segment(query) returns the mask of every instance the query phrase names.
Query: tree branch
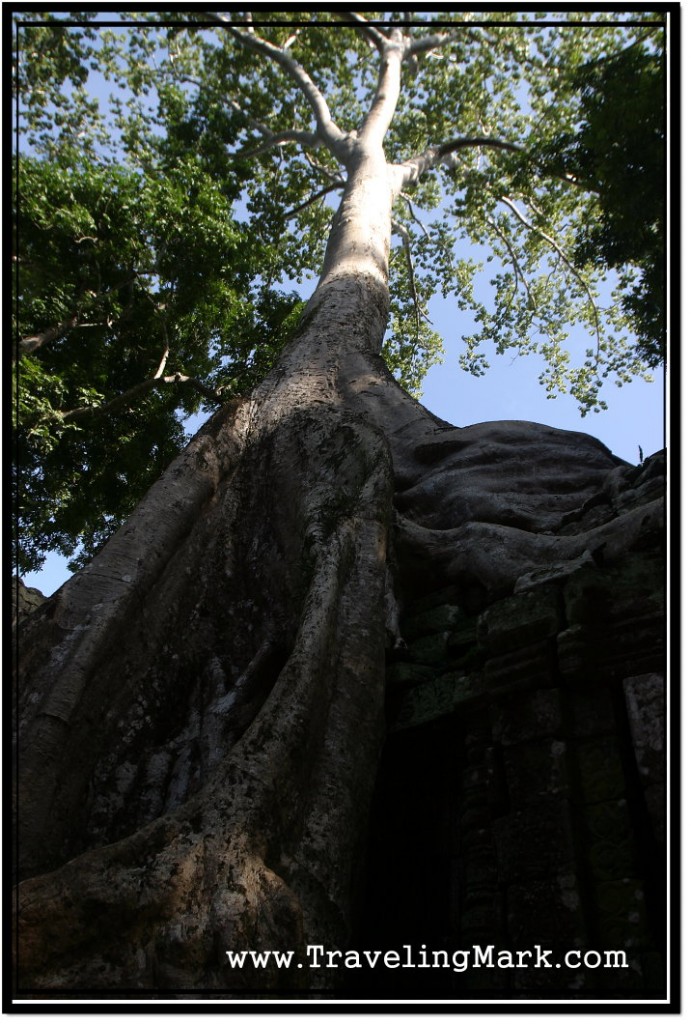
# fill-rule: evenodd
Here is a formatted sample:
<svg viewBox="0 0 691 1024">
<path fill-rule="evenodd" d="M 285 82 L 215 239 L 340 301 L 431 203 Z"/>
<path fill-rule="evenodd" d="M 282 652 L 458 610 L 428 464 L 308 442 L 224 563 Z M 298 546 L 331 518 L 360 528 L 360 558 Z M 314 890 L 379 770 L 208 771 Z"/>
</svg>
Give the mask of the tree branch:
<svg viewBox="0 0 691 1024">
<path fill-rule="evenodd" d="M 363 142 L 370 141 L 382 143 L 393 118 L 400 93 L 401 71 L 404 48 L 401 42 L 387 41 L 381 54 L 378 83 L 370 108 L 358 130 L 358 136 Z"/>
<path fill-rule="evenodd" d="M 478 147 L 497 149 L 518 153 L 528 157 L 528 153 L 519 145 L 488 136 L 478 136 L 476 137 L 459 137 L 438 145 L 430 147 L 422 153 L 398 165 L 403 172 L 403 184 L 409 184 L 417 182 L 423 173 L 442 163 L 446 159 L 460 149 Z"/>
<path fill-rule="evenodd" d="M 345 182 L 339 181 L 327 186 L 313 194 L 306 200 L 282 215 L 285 221 L 289 221 L 300 212 L 328 194 L 345 186 Z"/>
<path fill-rule="evenodd" d="M 301 29 L 297 28 L 295 32 L 284 42 L 283 46 L 284 50 L 289 50 L 290 48 L 299 37 L 301 33 Z"/>
<path fill-rule="evenodd" d="M 56 340 L 75 328 L 79 321 L 80 310 L 78 310 L 68 318 L 53 326 L 37 334 L 25 337 L 20 340 L 17 347 L 19 356 L 32 353 L 43 346 Z"/>
<path fill-rule="evenodd" d="M 250 158 L 266 152 L 275 147 L 293 142 L 306 147 L 317 147 L 321 141 L 316 133 L 294 129 L 287 129 L 279 132 L 275 132 L 263 123 L 250 116 L 236 100 L 231 99 L 227 102 L 232 109 L 246 117 L 248 124 L 262 135 L 265 141 L 252 149 L 242 149 L 231 155 L 235 157 Z"/>
<path fill-rule="evenodd" d="M 13 361 L 25 354 L 29 354 L 58 339 L 76 328 L 91 326 L 112 326 L 112 322 L 92 324 L 85 324 L 80 322 L 80 317 L 87 312 L 93 312 L 93 307 L 103 299 L 127 286 L 139 276 L 136 270 L 123 280 L 113 285 L 101 292 L 96 292 L 85 289 L 80 290 L 77 299 L 78 304 L 75 312 L 69 317 L 59 323 L 36 334 L 27 336 L 19 340 L 13 353 Z"/>
<path fill-rule="evenodd" d="M 426 238 L 430 239 L 430 234 L 427 228 L 415 213 L 414 206 L 415 205 L 410 197 L 404 193 L 401 193 L 401 197 L 406 203 L 408 207 L 411 219 L 415 222 L 424 234 Z"/>
<path fill-rule="evenodd" d="M 444 45 L 452 38 L 447 34 L 442 33 L 411 40 L 406 48 L 406 55 L 418 56 Z"/>
<path fill-rule="evenodd" d="M 520 222 L 530 230 L 542 237 L 559 256 L 565 265 L 580 284 L 586 294 L 594 314 L 594 321 L 597 343 L 597 355 L 599 355 L 600 344 L 601 340 L 599 311 L 592 293 L 588 284 L 567 256 L 556 240 L 528 220 L 508 197 L 502 195 L 499 200 L 510 208 Z M 540 212 L 530 203 L 532 209 L 537 213 Z"/>
<path fill-rule="evenodd" d="M 430 147 L 422 153 L 398 165 L 402 172 L 403 184 L 415 184 L 424 173 L 445 162 L 452 167 L 451 157 L 459 150 L 472 147 L 496 149 L 515 153 L 534 165 L 535 169 L 543 175 L 561 180 L 573 187 L 577 187 L 593 192 L 598 191 L 590 185 L 567 174 L 561 173 L 543 162 L 540 158 L 518 144 L 488 136 L 476 136 L 455 138 L 439 145 Z"/>
<path fill-rule="evenodd" d="M 387 39 L 375 26 L 370 24 L 368 20 L 355 12 L 349 11 L 341 11 L 335 8 L 333 11 L 334 16 L 347 23 L 355 25 L 363 37 L 375 47 L 381 54 L 387 44 Z"/>
<path fill-rule="evenodd" d="M 520 279 L 525 289 L 530 308 L 536 309 L 536 305 L 533 298 L 532 293 L 511 243 L 501 230 L 496 222 L 492 217 L 488 217 L 487 222 L 502 242 L 509 254 L 513 266 L 515 286 L 511 299 L 511 304 L 518 288 L 518 279 Z"/>
<path fill-rule="evenodd" d="M 251 149 L 243 149 L 231 154 L 231 159 L 249 159 L 267 152 L 274 148 L 293 143 L 307 147 L 316 147 L 321 143 L 317 134 L 298 130 L 286 130 L 278 133 L 267 135 L 264 142 Z"/>
<path fill-rule="evenodd" d="M 310 166 L 332 184 L 336 185 L 340 187 L 345 183 L 339 174 L 317 162 L 317 160 L 309 153 L 305 153 L 305 159 Z"/>
<path fill-rule="evenodd" d="M 245 29 L 239 28 L 217 12 L 203 12 L 199 17 L 210 18 L 223 27 L 243 46 L 252 51 L 268 58 L 280 66 L 300 89 L 311 108 L 317 124 L 317 133 L 330 150 L 340 160 L 345 159 L 350 148 L 348 136 L 334 123 L 324 96 L 303 67 L 285 50 L 260 37 L 248 23 L 249 27 Z"/>
<path fill-rule="evenodd" d="M 402 241 L 406 259 L 412 298 L 414 306 L 416 326 L 416 344 L 420 343 L 420 333 L 421 317 L 423 316 L 430 322 L 428 317 L 422 312 L 416 285 L 415 273 L 410 244 L 410 235 L 405 226 L 395 219 L 392 222 L 392 229 L 398 234 Z"/>
<path fill-rule="evenodd" d="M 150 391 L 162 386 L 172 384 L 183 384 L 188 385 L 208 399 L 221 404 L 223 399 L 220 393 L 208 387 L 197 379 L 178 373 L 172 375 L 153 377 L 141 382 L 102 405 L 80 407 L 64 412 L 57 411 L 53 415 L 63 423 L 90 416 L 97 416 L 111 414 L 139 399 Z M 49 414 L 41 419 L 47 419 L 52 418 Z"/>
<path fill-rule="evenodd" d="M 165 315 L 160 314 L 159 308 L 150 294 L 146 291 L 145 295 L 154 309 L 154 315 L 160 320 L 164 341 L 163 349 L 159 364 L 153 378 L 155 380 L 161 378 L 170 354 L 170 342 Z"/>
<path fill-rule="evenodd" d="M 165 368 L 170 352 L 167 339 L 167 330 L 166 333 L 166 341 L 164 350 L 163 350 L 159 365 L 154 375 L 154 379 L 157 379 L 161 377 Z"/>
</svg>

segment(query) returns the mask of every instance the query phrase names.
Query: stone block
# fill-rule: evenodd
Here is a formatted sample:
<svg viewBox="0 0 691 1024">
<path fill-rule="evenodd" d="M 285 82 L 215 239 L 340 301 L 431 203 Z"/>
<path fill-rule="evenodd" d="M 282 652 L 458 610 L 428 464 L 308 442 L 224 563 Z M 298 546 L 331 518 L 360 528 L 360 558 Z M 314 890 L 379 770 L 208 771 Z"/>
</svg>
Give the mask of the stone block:
<svg viewBox="0 0 691 1024">
<path fill-rule="evenodd" d="M 409 643 L 417 638 L 437 633 L 450 633 L 456 625 L 461 614 L 458 606 L 447 604 L 442 604 L 412 617 L 406 617 L 402 625 L 402 632 Z M 475 635 L 475 627 L 473 622 L 472 627 L 473 639 Z"/>
<path fill-rule="evenodd" d="M 661 559 L 642 552 L 633 552 L 626 563 L 600 568 L 593 566 L 583 568 L 568 579 L 564 587 L 564 600 L 567 628 L 560 633 L 558 640 L 560 670 L 566 677 L 592 681 L 597 677 L 610 680 L 657 670 L 665 663 L 665 647 L 664 566 Z"/>
<path fill-rule="evenodd" d="M 634 847 L 632 823 L 626 801 L 621 799 L 607 801 L 587 806 L 584 810 L 585 831 L 584 844 L 587 862 L 593 877 L 598 881 L 615 880 L 630 876 L 635 872 L 636 856 Z"/>
<path fill-rule="evenodd" d="M 612 668 L 614 674 L 620 678 L 642 671 L 655 671 L 663 667 L 665 662 L 665 622 L 663 617 L 638 616 L 619 622 L 598 636 L 598 647 L 604 663 Z"/>
<path fill-rule="evenodd" d="M 47 600 L 41 591 L 33 587 L 27 587 L 21 579 L 15 579 L 11 588 L 12 608 L 12 625 L 15 626 L 17 622 L 21 621 L 30 615 Z"/>
<path fill-rule="evenodd" d="M 586 942 L 587 933 L 582 906 L 582 897 L 577 877 L 574 873 L 568 872 L 550 879 L 509 885 L 507 889 L 507 922 L 509 946 L 515 950 L 532 946 L 537 941 L 546 948 L 556 946 L 577 948 Z"/>
<path fill-rule="evenodd" d="M 623 684 L 631 735 L 639 773 L 643 784 L 662 783 L 666 778 L 665 737 L 666 726 L 665 713 L 665 689 L 663 677 L 658 674 L 647 674 L 624 679 Z"/>
<path fill-rule="evenodd" d="M 611 689 L 605 685 L 585 686 L 579 685 L 570 688 L 565 692 L 566 712 L 568 720 L 568 731 L 570 736 L 584 739 L 609 734 L 614 734 L 616 730 Z"/>
<path fill-rule="evenodd" d="M 549 643 L 544 641 L 510 653 L 491 658 L 486 661 L 484 667 L 485 688 L 489 691 L 506 691 L 512 689 L 533 689 L 548 688 L 555 685 L 550 648 Z"/>
<path fill-rule="evenodd" d="M 444 632 L 420 637 L 408 645 L 407 660 L 414 663 L 439 667 L 445 663 L 447 656 L 447 641 L 448 633 Z"/>
<path fill-rule="evenodd" d="M 470 647 L 475 647 L 477 644 L 477 619 L 472 618 L 458 621 L 449 636 L 448 641 L 448 648 L 451 654 L 456 654 L 466 651 Z"/>
<path fill-rule="evenodd" d="M 664 663 L 664 624 L 661 620 L 638 619 L 616 624 L 608 630 L 592 624 L 570 626 L 557 636 L 558 669 L 565 682 L 592 685 L 596 683 L 611 684 L 632 673 L 637 668 L 657 668 Z"/>
<path fill-rule="evenodd" d="M 666 822 L 667 818 L 666 805 L 666 784 L 660 783 L 651 785 L 645 788 L 644 795 L 650 822 L 655 840 L 662 845 L 666 842 Z"/>
<path fill-rule="evenodd" d="M 567 624 L 592 624 L 610 633 L 612 624 L 639 619 L 663 618 L 665 594 L 664 565 L 663 560 L 641 553 L 633 553 L 628 560 L 614 567 L 600 568 L 594 565 L 585 567 L 568 579 L 564 587 L 564 604 Z"/>
<path fill-rule="evenodd" d="M 639 956 L 634 955 L 627 951 L 626 956 L 627 967 L 605 966 L 605 960 L 600 967 L 593 967 L 584 970 L 581 995 L 596 998 L 600 993 L 600 998 L 607 998 L 608 994 L 614 997 L 627 998 L 634 1000 L 642 998 L 648 998 L 653 994 L 648 991 Z"/>
<path fill-rule="evenodd" d="M 504 763 L 509 800 L 512 808 L 518 808 L 546 797 L 565 796 L 570 792 L 570 782 L 567 763 L 567 747 L 565 741 L 558 739 L 546 739 L 513 745 L 504 749 Z"/>
<path fill-rule="evenodd" d="M 493 652 L 502 653 L 524 647 L 557 633 L 562 626 L 559 605 L 559 594 L 557 588 L 545 587 L 520 593 L 504 599 L 494 604 L 478 618 L 478 640 L 482 647 Z"/>
<path fill-rule="evenodd" d="M 528 880 L 548 879 L 573 873 L 576 858 L 574 832 L 567 801 L 555 798 L 543 800 L 539 806 L 516 811 L 494 821 L 492 827 L 496 845 L 500 880 L 510 884 L 524 883 Z"/>
<path fill-rule="evenodd" d="M 562 712 L 560 692 L 556 688 L 525 693 L 512 693 L 497 700 L 493 734 L 494 740 L 505 746 L 546 737 L 556 737 L 562 728 Z"/>
<path fill-rule="evenodd" d="M 485 868 L 489 866 L 496 872 L 496 848 L 492 829 L 483 825 L 473 828 L 464 828 L 462 832 L 462 843 L 461 848 L 464 870 L 468 871 Z"/>
<path fill-rule="evenodd" d="M 440 686 L 453 694 L 453 703 L 454 709 L 461 704 L 465 705 L 472 701 L 473 705 L 483 694 L 481 679 L 477 673 L 468 673 L 458 670 L 443 673 L 439 678 Z"/>
<path fill-rule="evenodd" d="M 451 670 L 470 672 L 478 672 L 482 670 L 483 657 L 477 645 L 467 646 L 461 650 L 452 647 L 453 637 L 450 637 L 448 643 L 449 657 L 447 661 L 447 667 Z"/>
<path fill-rule="evenodd" d="M 555 945 L 551 961 L 554 966 L 562 964 L 562 969 L 542 969 L 531 967 L 515 970 L 514 990 L 518 992 L 524 991 L 528 995 L 558 998 L 574 1001 L 590 999 L 597 1002 L 608 996 L 633 999 L 641 998 L 644 985 L 643 974 L 639 960 L 632 956 L 627 956 L 627 967 L 605 966 L 594 967 L 592 961 L 590 966 L 566 967 L 565 958 L 572 947 L 559 947 Z M 581 949 L 584 956 L 589 952 L 587 945 Z"/>
<path fill-rule="evenodd" d="M 486 748 L 484 762 L 487 779 L 488 806 L 493 817 L 506 813 L 508 808 L 508 799 L 504 767 L 501 748 L 495 746 Z"/>
<path fill-rule="evenodd" d="M 479 687 L 477 677 L 451 673 L 430 680 L 402 693 L 400 697 L 400 703 L 391 725 L 391 731 L 409 728 L 433 721 L 451 713 L 459 706 L 478 695 Z"/>
<path fill-rule="evenodd" d="M 642 882 L 635 878 L 625 878 L 620 880 L 601 883 L 595 887 L 595 906 L 598 918 L 598 932 L 603 948 L 628 950 L 633 949 L 643 949 L 651 945 L 646 916 L 644 895 Z"/>
<path fill-rule="evenodd" d="M 464 838 L 463 845 L 464 851 L 471 857 L 471 850 L 479 845 L 473 838 L 487 836 L 485 828 L 489 823 L 490 817 L 490 800 L 491 786 L 490 777 L 485 767 L 475 766 L 462 771 L 462 798 L 460 806 L 460 822 L 461 832 Z"/>
<path fill-rule="evenodd" d="M 567 681 L 575 681 L 586 680 L 591 683 L 599 679 L 603 672 L 602 666 L 598 665 L 596 649 L 591 642 L 586 628 L 580 624 L 568 627 L 557 635 L 557 658 L 559 674 Z"/>
<path fill-rule="evenodd" d="M 462 860 L 463 868 L 462 876 L 464 886 L 469 893 L 471 893 L 479 889 L 487 890 L 489 888 L 496 892 L 497 884 L 497 875 L 496 866 L 490 861 L 485 860 L 481 863 L 466 865 Z"/>
<path fill-rule="evenodd" d="M 618 624 L 609 629 L 589 624 L 572 626 L 560 633 L 557 638 L 558 669 L 565 682 L 589 685 L 600 684 L 612 684 L 631 672 L 636 665 L 657 666 L 664 658 L 664 642 L 661 622 L 641 619 Z"/>
<path fill-rule="evenodd" d="M 495 892 L 484 900 L 475 902 L 473 906 L 464 906 L 460 915 L 461 932 L 470 937 L 473 944 L 491 940 L 501 933 L 502 927 L 502 901 L 500 895 Z"/>
<path fill-rule="evenodd" d="M 386 680 L 387 686 L 396 689 L 402 689 L 422 683 L 432 678 L 435 674 L 435 669 L 429 666 L 412 664 L 404 661 L 400 661 L 393 664 L 388 667 L 386 673 Z"/>
<path fill-rule="evenodd" d="M 619 746 L 615 737 L 602 737 L 577 743 L 577 759 L 580 782 L 581 798 L 586 803 L 595 803 L 622 798 L 626 795 L 626 784 Z"/>
<path fill-rule="evenodd" d="M 563 963 L 567 950 L 554 944 L 548 947 L 551 951 L 550 961 L 555 967 L 549 968 L 534 966 L 516 967 L 513 973 L 513 981 L 512 992 L 516 993 L 515 998 L 530 998 L 552 1000 L 576 1000 L 583 995 L 589 985 L 588 973 L 584 968 L 564 970 L 555 968 L 557 964 Z"/>
</svg>

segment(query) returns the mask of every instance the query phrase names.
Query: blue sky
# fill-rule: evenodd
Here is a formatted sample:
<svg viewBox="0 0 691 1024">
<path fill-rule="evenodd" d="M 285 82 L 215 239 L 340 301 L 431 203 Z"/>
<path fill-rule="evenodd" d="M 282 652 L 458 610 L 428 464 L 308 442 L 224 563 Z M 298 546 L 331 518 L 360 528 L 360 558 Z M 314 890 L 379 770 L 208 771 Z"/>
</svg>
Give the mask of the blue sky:
<svg viewBox="0 0 691 1024">
<path fill-rule="evenodd" d="M 639 445 L 645 457 L 663 448 L 665 439 L 664 406 L 665 377 L 661 370 L 654 373 L 652 384 L 636 379 L 620 388 L 611 383 L 603 388 L 602 394 L 608 406 L 607 410 L 581 416 L 576 402 L 571 396 L 561 395 L 555 399 L 548 399 L 537 378 L 544 363 L 539 356 L 518 356 L 511 352 L 491 358 L 491 369 L 483 378 L 475 378 L 461 371 L 457 362 L 460 350 L 458 322 L 459 314 L 451 308 L 437 309 L 444 300 L 435 300 L 432 304 L 435 321 L 445 338 L 448 354 L 445 363 L 430 370 L 425 387 L 423 403 L 438 415 L 459 426 L 490 420 L 505 419 L 531 420 L 560 428 L 584 432 L 596 436 L 618 456 L 633 464 L 639 461 Z"/>
</svg>

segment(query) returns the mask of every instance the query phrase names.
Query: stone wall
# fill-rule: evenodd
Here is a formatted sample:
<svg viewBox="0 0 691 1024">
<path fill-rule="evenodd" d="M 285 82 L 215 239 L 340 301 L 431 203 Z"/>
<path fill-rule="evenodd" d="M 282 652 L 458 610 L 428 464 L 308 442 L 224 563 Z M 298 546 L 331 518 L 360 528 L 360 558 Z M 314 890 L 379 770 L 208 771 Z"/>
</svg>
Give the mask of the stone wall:
<svg viewBox="0 0 691 1024">
<path fill-rule="evenodd" d="M 652 998 L 664 991 L 665 881 L 665 603 L 664 538 L 653 531 L 616 563 L 598 565 L 596 559 L 520 581 L 515 591 L 483 608 L 469 609 L 465 593 L 451 586 L 410 601 L 401 625 L 405 644 L 387 669 L 389 730 L 373 817 L 368 890 L 359 942 L 367 948 L 465 949 L 492 944 L 499 950 L 552 949 L 555 963 L 569 950 L 625 950 L 628 969 L 514 969 L 373 971 L 364 984 L 375 994 L 436 996 Z"/>
<path fill-rule="evenodd" d="M 27 587 L 19 577 L 12 580 L 11 598 L 12 612 L 12 628 L 14 629 L 17 623 L 35 611 L 46 599 L 44 595 L 36 588 L 32 587 Z"/>
</svg>

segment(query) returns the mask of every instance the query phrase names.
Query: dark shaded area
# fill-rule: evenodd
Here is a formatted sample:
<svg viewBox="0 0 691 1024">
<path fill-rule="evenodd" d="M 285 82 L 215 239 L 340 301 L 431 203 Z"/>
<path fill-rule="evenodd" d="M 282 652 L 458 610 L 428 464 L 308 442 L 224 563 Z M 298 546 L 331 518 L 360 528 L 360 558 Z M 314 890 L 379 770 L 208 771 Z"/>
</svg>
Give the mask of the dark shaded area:
<svg viewBox="0 0 691 1024">
<path fill-rule="evenodd" d="M 399 952 L 402 963 L 433 964 L 436 950 L 438 966 L 361 968 L 346 979 L 357 994 L 394 998 L 659 998 L 665 995 L 666 925 L 665 565 L 663 535 L 651 530 L 624 559 L 592 559 L 477 609 L 469 610 L 463 589 L 448 586 L 410 600 L 401 626 L 406 647 L 397 653 L 387 670 L 389 734 L 380 769 L 372 817 L 367 882 L 356 948 Z M 662 456 L 654 457 L 625 498 L 629 508 L 654 499 L 664 482 Z M 627 967 L 605 966 L 606 950 L 624 951 Z M 453 952 L 470 950 L 467 969 L 454 970 Z M 475 950 L 492 946 L 493 967 L 478 963 Z M 605 516 L 605 504 L 594 502 L 582 510 L 583 517 Z M 581 967 L 570 970 L 563 959 L 568 951 L 581 951 Z M 537 956 L 550 949 L 551 970 Z M 571 515 L 564 529 L 576 528 Z"/>
</svg>

